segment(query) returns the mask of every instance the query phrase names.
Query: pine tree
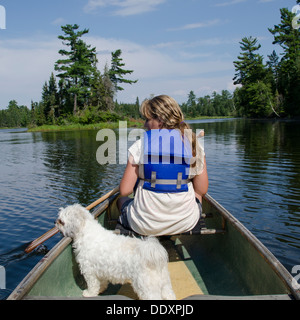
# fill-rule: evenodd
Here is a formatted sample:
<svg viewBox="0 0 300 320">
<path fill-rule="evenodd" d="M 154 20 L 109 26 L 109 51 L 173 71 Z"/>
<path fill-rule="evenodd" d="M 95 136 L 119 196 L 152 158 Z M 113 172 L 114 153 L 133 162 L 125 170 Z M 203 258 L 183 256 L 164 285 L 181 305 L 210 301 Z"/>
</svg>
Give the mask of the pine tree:
<svg viewBox="0 0 300 320">
<path fill-rule="evenodd" d="M 110 76 L 110 72 L 107 65 L 105 65 L 104 74 L 102 80 L 103 78 L 103 92 L 104 104 L 106 107 L 106 109 L 112 111 L 114 108 L 114 103 L 113 99 L 114 93 L 114 85 L 112 81 Z"/>
<path fill-rule="evenodd" d="M 238 56 L 238 61 L 233 61 L 236 71 L 235 76 L 233 80 L 235 85 L 240 84 L 245 85 L 249 83 L 252 83 L 258 80 L 262 80 L 266 75 L 266 70 L 263 64 L 263 58 L 260 54 L 256 53 L 261 47 L 261 46 L 258 42 L 257 38 L 249 37 L 244 37 L 240 43 L 242 52 L 240 56 Z"/>
<path fill-rule="evenodd" d="M 45 119 L 50 123 L 55 123 L 55 118 L 59 116 L 60 111 L 59 109 L 59 105 L 57 87 L 55 76 L 52 72 L 48 84 L 46 81 L 43 87 L 42 96 L 42 100 L 43 108 Z"/>
<path fill-rule="evenodd" d="M 271 55 L 268 55 L 269 61 L 267 61 L 267 65 L 269 68 L 273 79 L 272 80 L 274 86 L 274 90 L 275 92 L 278 88 L 279 72 L 279 57 L 274 49 Z"/>
<path fill-rule="evenodd" d="M 300 30 L 294 29 L 292 23 L 295 15 L 286 8 L 280 9 L 281 17 L 281 24 L 275 25 L 273 29 L 269 28 L 269 31 L 273 34 L 274 38 L 273 44 L 279 44 L 283 51 L 278 70 L 278 91 L 283 97 L 284 108 L 287 114 L 293 116 L 300 115 Z"/>
<path fill-rule="evenodd" d="M 95 106 L 98 110 L 109 111 L 113 111 L 114 107 L 113 97 L 114 93 L 114 87 L 112 83 L 108 74 L 108 69 L 106 64 L 104 71 L 104 74 L 101 74 L 100 71 L 99 71 L 95 69 L 95 71 L 93 75 L 92 82 L 90 102 L 91 106 Z"/>
<path fill-rule="evenodd" d="M 240 56 L 238 56 L 239 61 L 234 61 L 236 72 L 234 79 L 234 84 L 239 84 L 243 86 L 239 89 L 238 89 L 235 95 L 235 101 L 240 113 L 249 117 L 264 117 L 272 114 L 273 98 L 270 80 L 268 77 L 268 70 L 263 63 L 263 57 L 256 52 L 262 47 L 257 41 L 257 38 L 249 37 L 244 37 L 240 43 L 242 52 Z"/>
<path fill-rule="evenodd" d="M 196 96 L 194 92 L 195 91 L 190 91 L 189 95 L 188 96 L 187 107 L 190 108 L 195 107 L 196 105 Z"/>
<path fill-rule="evenodd" d="M 121 68 L 125 66 L 125 64 L 121 62 L 124 60 L 121 57 L 122 51 L 119 49 L 114 52 L 112 52 L 111 65 L 109 72 L 110 79 L 112 83 L 113 83 L 115 88 L 115 92 L 119 91 L 123 91 L 124 89 L 117 84 L 122 83 L 132 84 L 137 83 L 138 80 L 128 80 L 123 78 L 124 75 L 131 74 L 133 73 L 133 70 L 126 70 Z"/>
<path fill-rule="evenodd" d="M 68 91 L 74 98 L 73 114 L 76 115 L 78 110 L 78 102 L 82 105 L 86 106 L 91 84 L 90 81 L 92 75 L 94 71 L 96 58 L 96 48 L 92 48 L 79 38 L 88 33 L 88 28 L 81 31 L 77 31 L 80 27 L 76 24 L 74 25 L 67 25 L 61 27 L 65 34 L 58 37 L 59 39 L 63 40 L 63 44 L 71 48 L 69 51 L 65 50 L 60 50 L 59 53 L 67 58 L 56 61 L 55 70 L 59 71 L 58 77 L 64 80 Z"/>
</svg>

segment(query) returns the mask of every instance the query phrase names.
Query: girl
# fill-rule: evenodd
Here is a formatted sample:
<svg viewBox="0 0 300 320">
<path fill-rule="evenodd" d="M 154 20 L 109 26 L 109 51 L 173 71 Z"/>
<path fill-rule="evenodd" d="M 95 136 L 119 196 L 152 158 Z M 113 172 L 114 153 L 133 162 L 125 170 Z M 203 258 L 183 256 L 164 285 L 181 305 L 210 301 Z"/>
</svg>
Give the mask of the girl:
<svg viewBox="0 0 300 320">
<path fill-rule="evenodd" d="M 121 197 L 118 201 L 118 206 L 121 213 L 119 221 L 123 228 L 131 230 L 141 235 L 151 235 L 155 236 L 180 234 L 194 229 L 201 215 L 201 204 L 202 196 L 206 194 L 208 189 L 208 179 L 204 152 L 200 147 L 195 136 L 185 122 L 181 109 L 174 99 L 166 95 L 162 95 L 149 100 L 144 101 L 141 107 L 141 113 L 146 120 L 145 126 L 148 131 L 143 139 L 136 141 L 129 150 L 129 159 L 120 186 Z M 177 150 L 181 150 L 181 142 L 185 151 L 190 149 L 192 158 L 188 161 L 187 152 L 181 155 L 181 159 L 187 160 L 180 163 L 175 160 Z M 168 144 L 169 155 L 170 165 L 163 164 L 161 160 L 164 155 L 164 149 L 168 140 L 174 141 Z M 127 196 L 135 190 L 135 198 L 130 200 Z M 155 136 L 160 136 L 164 143 L 159 138 L 155 140 Z M 160 153 L 155 155 L 154 149 Z M 181 138 L 178 143 L 177 135 Z M 153 145 L 149 142 L 157 141 Z"/>
</svg>

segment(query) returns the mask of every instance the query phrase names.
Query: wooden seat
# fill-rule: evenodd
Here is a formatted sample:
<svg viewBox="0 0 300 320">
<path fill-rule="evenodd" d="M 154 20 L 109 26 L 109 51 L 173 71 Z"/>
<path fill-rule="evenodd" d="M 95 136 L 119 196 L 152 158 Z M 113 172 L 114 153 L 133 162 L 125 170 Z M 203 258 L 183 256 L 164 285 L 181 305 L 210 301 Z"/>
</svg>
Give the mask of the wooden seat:
<svg viewBox="0 0 300 320">
<path fill-rule="evenodd" d="M 210 229 L 206 228 L 205 219 L 206 218 L 211 216 L 209 215 L 203 214 L 201 218 L 199 220 L 197 224 L 194 229 L 188 232 L 183 233 L 171 236 L 190 235 L 209 235 L 216 234 L 225 233 L 225 229 Z M 118 222 L 114 231 L 117 234 L 134 237 L 141 237 L 143 236 L 131 230 L 125 228 L 120 224 Z M 170 235 L 166 235 L 164 236 L 168 236 Z"/>
</svg>

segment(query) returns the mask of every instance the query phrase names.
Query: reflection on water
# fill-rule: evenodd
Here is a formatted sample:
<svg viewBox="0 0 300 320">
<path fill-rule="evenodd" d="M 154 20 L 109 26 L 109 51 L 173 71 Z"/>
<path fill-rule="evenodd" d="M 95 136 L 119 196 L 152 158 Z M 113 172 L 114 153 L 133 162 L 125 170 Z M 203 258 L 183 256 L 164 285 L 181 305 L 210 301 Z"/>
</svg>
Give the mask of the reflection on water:
<svg viewBox="0 0 300 320">
<path fill-rule="evenodd" d="M 97 131 L 81 131 L 38 133 L 28 133 L 23 130 L 0 130 L 0 244 L 0 264 L 6 267 L 8 290 L 12 290 L 39 260 L 46 249 L 51 249 L 60 238 L 59 234 L 46 242 L 47 248 L 43 248 L 42 252 L 36 251 L 29 255 L 24 255 L 22 249 L 25 245 L 51 228 L 59 207 L 78 202 L 86 206 L 116 186 L 122 177 L 125 165 L 99 165 L 96 160 L 96 152 L 100 145 L 96 140 Z M 297 122 L 280 122 L 227 119 L 220 120 L 190 121 L 194 129 L 205 129 L 205 148 L 210 182 L 209 193 L 243 223 L 273 252 L 290 271 L 294 265 L 300 264 L 300 146 L 298 142 L 300 128 Z"/>
<path fill-rule="evenodd" d="M 205 149 L 207 157 L 210 185 L 209 193 L 228 209 L 272 251 L 290 271 L 294 265 L 300 264 L 300 170 L 300 146 L 298 141 L 300 133 L 300 127 L 298 122 L 286 121 L 277 122 L 268 121 L 237 120 L 221 122 L 201 124 L 206 133 L 205 140 Z"/>
</svg>

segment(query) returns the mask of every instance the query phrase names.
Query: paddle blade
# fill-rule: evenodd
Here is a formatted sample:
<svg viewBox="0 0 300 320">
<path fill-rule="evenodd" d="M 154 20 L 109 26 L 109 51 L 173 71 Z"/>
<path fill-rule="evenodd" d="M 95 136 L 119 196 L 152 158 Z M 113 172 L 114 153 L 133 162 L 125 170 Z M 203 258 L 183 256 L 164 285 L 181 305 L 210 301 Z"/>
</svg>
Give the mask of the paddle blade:
<svg viewBox="0 0 300 320">
<path fill-rule="evenodd" d="M 31 252 L 37 247 L 50 238 L 59 232 L 58 228 L 56 227 L 53 228 L 40 237 L 31 242 L 30 244 L 25 250 L 26 253 L 30 253 Z"/>
</svg>

